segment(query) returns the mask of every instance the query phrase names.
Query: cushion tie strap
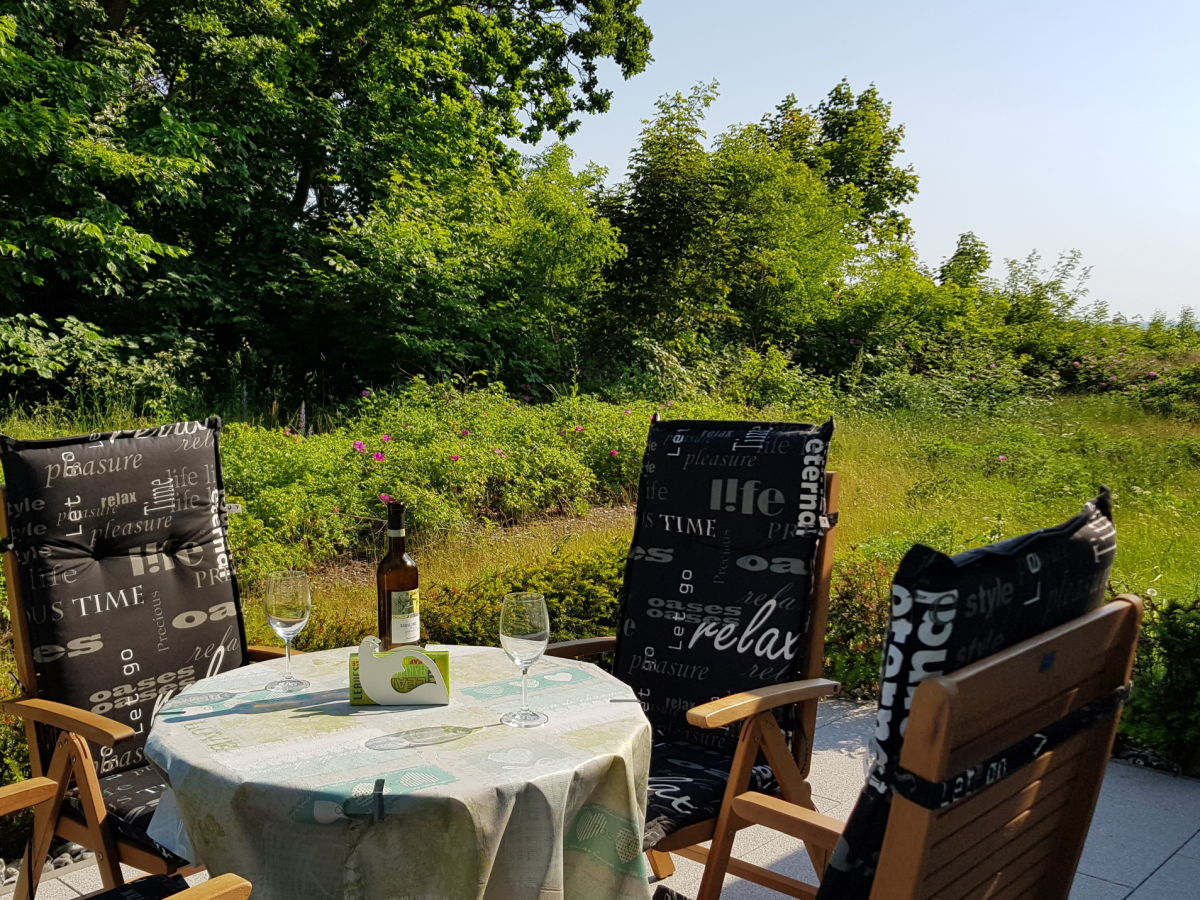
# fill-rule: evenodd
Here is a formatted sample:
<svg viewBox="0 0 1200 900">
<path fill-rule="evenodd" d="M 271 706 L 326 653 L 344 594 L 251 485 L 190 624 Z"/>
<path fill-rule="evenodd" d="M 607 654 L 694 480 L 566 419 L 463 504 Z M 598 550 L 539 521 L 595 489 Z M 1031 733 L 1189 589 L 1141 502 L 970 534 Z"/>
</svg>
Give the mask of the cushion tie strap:
<svg viewBox="0 0 1200 900">
<path fill-rule="evenodd" d="M 1115 714 L 1128 698 L 1131 685 L 1125 684 L 1109 694 L 1083 706 L 991 757 L 941 782 L 930 781 L 897 765 L 891 784 L 896 793 L 908 800 L 930 810 L 944 809 L 978 793 L 998 781 L 1020 770 L 1045 753 L 1053 750 L 1080 732 Z"/>
</svg>

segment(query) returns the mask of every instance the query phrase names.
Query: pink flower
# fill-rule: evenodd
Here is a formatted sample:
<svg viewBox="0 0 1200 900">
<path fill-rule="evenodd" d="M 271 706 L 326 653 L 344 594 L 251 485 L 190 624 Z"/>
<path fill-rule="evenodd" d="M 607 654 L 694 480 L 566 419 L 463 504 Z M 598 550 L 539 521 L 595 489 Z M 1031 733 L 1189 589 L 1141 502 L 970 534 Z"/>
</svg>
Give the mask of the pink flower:
<svg viewBox="0 0 1200 900">
<path fill-rule="evenodd" d="M 861 338 L 850 338 L 848 342 L 851 346 L 861 346 L 863 342 Z"/>
<path fill-rule="evenodd" d="M 574 427 L 575 432 L 583 432 L 585 429 L 585 427 L 581 425 L 578 425 Z"/>
<path fill-rule="evenodd" d="M 459 461 L 463 458 L 459 455 L 451 455 L 450 458 L 453 461 Z"/>
<path fill-rule="evenodd" d="M 461 429 L 463 430 L 459 433 L 463 436 L 469 436 L 472 432 L 468 429 Z"/>
<path fill-rule="evenodd" d="M 626 409 L 622 411 L 625 414 L 631 414 L 633 411 L 630 409 Z"/>
<path fill-rule="evenodd" d="M 505 453 L 502 449 L 496 448 L 495 447 L 494 452 L 494 453 L 498 455 L 503 456 L 505 455 Z"/>
<path fill-rule="evenodd" d="M 340 513 L 340 507 L 336 506 L 332 509 L 333 513 L 338 514 Z"/>
<path fill-rule="evenodd" d="M 1074 367 L 1081 367 L 1082 363 L 1079 361 L 1075 361 L 1073 364 Z"/>
<path fill-rule="evenodd" d="M 565 436 L 565 430 L 559 430 L 558 433 L 559 436 Z"/>
<path fill-rule="evenodd" d="M 1007 455 L 998 455 L 997 459 L 1002 462 L 1007 461 L 1008 458 Z"/>
<path fill-rule="evenodd" d="M 367 448 L 363 441 L 359 440 L 353 442 L 353 447 L 357 452 L 361 453 L 365 453 Z"/>
<path fill-rule="evenodd" d="M 392 441 L 392 435 L 386 434 L 381 436 L 381 440 L 384 442 L 388 442 Z"/>
<path fill-rule="evenodd" d="M 1148 377 L 1154 378 L 1158 378 L 1161 376 L 1155 371 L 1151 371 L 1147 373 Z"/>
<path fill-rule="evenodd" d="M 523 395 L 521 399 L 525 402 L 530 402 L 533 398 L 529 395 Z"/>
<path fill-rule="evenodd" d="M 380 493 L 379 498 L 383 503 L 387 504 L 393 502 L 394 498 L 390 495 L 386 493 Z"/>
<path fill-rule="evenodd" d="M 611 457 L 615 457 L 619 455 L 618 450 L 614 449 L 613 449 L 609 451 L 610 458 Z"/>
<path fill-rule="evenodd" d="M 372 456 L 373 459 L 377 461 L 384 461 L 386 458 L 383 452 L 375 452 Z"/>
<path fill-rule="evenodd" d="M 667 406 L 669 407 L 673 407 L 675 405 L 675 401 L 671 400 L 667 402 Z"/>
<path fill-rule="evenodd" d="M 365 389 L 360 392 L 362 397 L 366 398 L 371 396 L 371 392 L 369 389 Z"/>
</svg>

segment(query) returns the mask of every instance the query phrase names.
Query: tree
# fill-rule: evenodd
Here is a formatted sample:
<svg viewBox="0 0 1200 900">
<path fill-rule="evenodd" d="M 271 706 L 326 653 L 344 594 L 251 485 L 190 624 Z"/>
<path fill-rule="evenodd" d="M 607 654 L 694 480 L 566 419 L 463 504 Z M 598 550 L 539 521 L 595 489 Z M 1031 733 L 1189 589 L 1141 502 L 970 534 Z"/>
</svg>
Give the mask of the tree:
<svg viewBox="0 0 1200 900">
<path fill-rule="evenodd" d="M 757 128 L 735 128 L 720 137 L 711 151 L 704 148 L 703 114 L 715 95 L 715 84 L 659 100 L 658 115 L 647 123 L 631 159 L 629 182 L 602 200 L 601 207 L 619 229 L 628 254 L 610 268 L 609 319 L 604 324 L 605 337 L 626 349 L 640 337 L 688 362 L 714 345 L 732 341 L 755 344 L 792 342 L 811 314 L 811 305 L 827 298 L 855 246 L 851 210 L 834 198 L 819 173 L 780 149 Z"/>
<path fill-rule="evenodd" d="M 941 285 L 953 285 L 963 288 L 976 288 L 984 286 L 991 263 L 990 255 L 986 244 L 971 231 L 959 235 L 955 251 L 950 258 L 943 263 L 938 272 L 938 280 Z"/>
<path fill-rule="evenodd" d="M 495 171 L 498 185 L 514 182 L 520 158 L 500 141 L 505 135 L 535 141 L 546 132 L 571 133 L 581 114 L 606 110 L 611 94 L 599 84 L 598 62 L 610 58 L 627 78 L 648 64 L 650 32 L 636 12 L 640 0 L 423 0 L 293 0 L 270 4 L 234 0 L 30 0 L 11 4 L 1 32 L 0 141 L 17 152 L 18 165 L 0 169 L 0 313 L 38 312 L 51 320 L 74 314 L 113 333 L 136 334 L 163 328 L 201 338 L 215 361 L 240 356 L 267 372 L 293 350 L 280 342 L 306 298 L 296 293 L 322 261 L 328 236 L 342 233 L 390 202 L 397 184 L 430 185 L 443 172 Z"/>
<path fill-rule="evenodd" d="M 89 3 L 69 0 L 63 3 L 21 4 L 18 17 L 0 15 L 0 151 L 6 163 L 0 168 L 0 316 L 24 312 L 68 315 L 83 297 L 108 305 L 121 300 L 136 279 L 156 261 L 184 251 L 146 226 L 146 215 L 158 209 L 170 209 L 197 190 L 197 178 L 212 167 L 198 146 L 180 137 L 181 124 L 165 109 L 135 137 L 129 127 L 127 85 L 144 80 L 153 69 L 151 48 L 137 36 L 121 38 L 105 29 L 103 11 Z"/>
<path fill-rule="evenodd" d="M 874 84 L 856 96 L 846 80 L 840 81 L 816 107 L 801 110 L 794 95 L 790 95 L 762 120 L 761 128 L 778 147 L 821 174 L 838 197 L 855 211 L 865 238 L 880 240 L 907 237 L 911 232 L 911 223 L 898 207 L 910 201 L 916 193 L 919 179 L 911 167 L 900 167 L 895 163 L 904 133 L 903 125 L 891 125 L 891 105 L 883 100 Z"/>
</svg>

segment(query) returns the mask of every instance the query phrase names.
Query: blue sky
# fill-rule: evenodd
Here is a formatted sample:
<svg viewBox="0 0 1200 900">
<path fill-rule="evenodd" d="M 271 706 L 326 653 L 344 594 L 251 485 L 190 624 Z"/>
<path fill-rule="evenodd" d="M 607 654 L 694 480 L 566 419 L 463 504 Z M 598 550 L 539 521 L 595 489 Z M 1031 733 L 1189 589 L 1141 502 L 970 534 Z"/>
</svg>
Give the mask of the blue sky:
<svg viewBox="0 0 1200 900">
<path fill-rule="evenodd" d="M 935 266 L 954 249 L 958 233 L 972 230 L 987 243 L 994 259 L 1022 258 L 1036 248 L 1049 263 L 1061 252 L 1078 248 L 1091 271 L 1088 300 L 1105 300 L 1112 313 L 1147 317 L 1158 309 L 1173 317 L 1184 305 L 1200 308 L 1196 271 L 1200 185 L 1200 7 L 1190 3 L 1149 0 L 1140 4 L 1073 0 L 1009 0 L 989 4 L 924 0 L 913 2 L 802 3 L 785 0 L 644 0 L 641 11 L 655 34 L 652 66 L 627 83 L 611 68 L 604 82 L 615 91 L 610 113 L 587 118 L 569 141 L 578 163 L 599 162 L 618 180 L 657 97 L 716 79 L 722 93 L 705 120 L 711 137 L 733 124 L 757 121 L 791 92 L 806 106 L 818 103 L 843 76 L 857 92 L 874 82 L 906 130 L 901 159 L 921 176 L 920 194 L 908 207 L 922 261 Z"/>
</svg>

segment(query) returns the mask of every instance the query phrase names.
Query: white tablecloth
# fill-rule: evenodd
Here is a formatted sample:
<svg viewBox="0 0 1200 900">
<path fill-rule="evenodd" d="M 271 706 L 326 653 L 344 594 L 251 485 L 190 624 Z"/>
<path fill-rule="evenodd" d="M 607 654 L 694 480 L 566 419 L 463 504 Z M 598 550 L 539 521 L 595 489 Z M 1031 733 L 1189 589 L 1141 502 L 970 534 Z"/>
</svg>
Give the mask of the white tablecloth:
<svg viewBox="0 0 1200 900">
<path fill-rule="evenodd" d="M 520 677 L 515 665 L 497 648 L 448 647 L 451 651 L 451 704 L 438 707 L 355 707 L 348 704 L 348 648 L 293 656 L 293 670 L 312 686 L 294 695 L 278 695 L 261 689 L 282 670 L 279 660 L 230 671 L 192 685 L 180 697 L 197 696 L 197 706 L 157 716 L 145 751 L 172 785 L 151 824 L 151 837 L 183 856 L 206 863 L 214 873 L 235 871 L 253 881 L 255 899 L 380 898 L 644 898 L 650 894 L 641 846 L 651 731 L 629 688 L 592 664 L 544 657 L 530 670 L 530 705 L 549 714 L 549 724 L 529 730 L 497 724 L 501 714 L 520 705 Z M 401 731 L 423 741 L 444 734 L 445 742 L 385 750 L 367 749 L 368 739 Z M 373 790 L 379 777 L 384 779 L 383 818 L 377 818 Z"/>
</svg>

